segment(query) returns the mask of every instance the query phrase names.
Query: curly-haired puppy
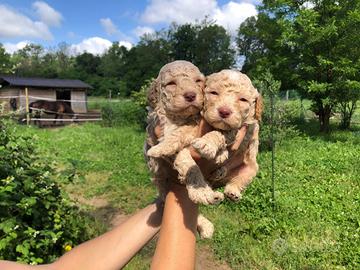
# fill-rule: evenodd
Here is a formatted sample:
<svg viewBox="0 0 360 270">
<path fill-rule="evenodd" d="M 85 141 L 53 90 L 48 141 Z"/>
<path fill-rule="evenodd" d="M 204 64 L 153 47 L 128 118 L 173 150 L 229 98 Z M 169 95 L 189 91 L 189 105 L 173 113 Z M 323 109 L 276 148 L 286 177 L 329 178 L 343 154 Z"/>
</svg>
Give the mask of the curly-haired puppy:
<svg viewBox="0 0 360 270">
<path fill-rule="evenodd" d="M 245 173 L 241 173 L 231 179 L 222 179 L 225 174 L 223 167 L 217 170 L 213 179 L 213 186 L 220 186 L 225 185 L 225 195 L 232 200 L 236 201 L 240 199 L 241 192 L 257 173 L 258 169 L 256 158 L 258 150 L 258 143 L 259 121 L 261 117 L 262 105 L 261 96 L 246 75 L 234 70 L 224 70 L 207 76 L 204 99 L 204 106 L 202 114 L 206 121 L 216 129 L 206 134 L 200 138 L 195 139 L 192 143 L 193 147 L 205 158 L 215 160 L 219 165 L 227 159 L 228 155 L 227 147 L 231 146 L 234 142 L 240 128 L 244 125 L 248 126 L 247 133 L 238 150 L 243 153 L 243 158 L 241 166 L 246 167 Z"/>
<path fill-rule="evenodd" d="M 174 166 L 179 172 L 179 178 L 180 182 L 186 185 L 188 189 L 190 198 L 196 203 L 211 204 L 216 203 L 223 199 L 223 195 L 219 192 L 213 191 L 203 177 L 200 170 L 192 158 L 188 149 L 183 148 L 187 146 L 195 139 L 197 131 L 200 114 L 203 104 L 203 94 L 205 79 L 201 72 L 192 63 L 185 61 L 175 61 L 164 66 L 161 70 L 149 93 L 149 104 L 153 104 L 154 110 L 150 115 L 148 133 L 152 138 L 154 123 L 160 123 L 163 130 L 163 135 L 159 140 L 159 144 L 151 143 L 152 147 L 146 152 L 149 157 L 156 158 L 171 157 L 174 161 Z M 164 181 L 163 172 L 156 165 L 156 170 L 152 170 L 155 174 L 155 181 L 159 186 L 159 181 Z M 190 168 L 194 170 L 192 174 L 187 173 Z M 158 172 L 161 176 L 157 182 Z M 185 166 L 186 172 L 182 171 Z"/>
<path fill-rule="evenodd" d="M 160 71 L 158 76 L 151 86 L 148 92 L 148 102 L 150 106 L 148 117 L 147 138 L 145 146 L 145 155 L 147 159 L 149 168 L 153 174 L 153 180 L 159 190 L 160 196 L 164 197 L 166 193 L 166 185 L 169 175 L 167 162 L 174 163 L 175 169 L 179 156 L 190 162 L 188 166 L 196 165 L 190 154 L 189 150 L 183 149 L 195 139 L 200 118 L 200 114 L 203 104 L 203 93 L 205 82 L 205 78 L 198 68 L 191 63 L 186 61 L 174 61 L 164 66 Z M 196 201 L 192 195 L 197 193 L 197 189 L 206 189 L 206 196 L 200 201 L 207 204 L 216 202 L 223 199 L 223 194 L 216 192 L 215 193 L 203 178 L 197 179 L 188 179 L 184 176 L 179 178 L 181 183 L 185 184 L 188 189 L 190 198 Z M 212 224 L 200 215 L 198 220 L 201 234 L 204 238 L 212 235 Z M 163 132 L 161 132 L 162 136 L 158 138 L 155 133 L 156 127 L 160 125 Z"/>
</svg>

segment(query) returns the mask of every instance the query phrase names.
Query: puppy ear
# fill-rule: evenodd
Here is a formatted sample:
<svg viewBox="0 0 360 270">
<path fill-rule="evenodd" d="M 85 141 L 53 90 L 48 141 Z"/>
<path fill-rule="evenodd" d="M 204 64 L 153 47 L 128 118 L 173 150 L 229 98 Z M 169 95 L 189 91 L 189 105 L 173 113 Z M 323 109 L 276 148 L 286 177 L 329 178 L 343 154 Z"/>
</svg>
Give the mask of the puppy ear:
<svg viewBox="0 0 360 270">
<path fill-rule="evenodd" d="M 147 101 L 149 106 L 154 110 L 157 105 L 159 100 L 159 96 L 160 88 L 159 90 L 160 83 L 159 85 L 159 80 L 157 77 L 151 84 L 147 91 Z"/>
<path fill-rule="evenodd" d="M 255 119 L 258 119 L 256 120 L 261 121 L 262 113 L 264 105 L 263 104 L 263 99 L 261 95 L 259 94 L 260 95 L 256 98 L 255 103 Z"/>
</svg>

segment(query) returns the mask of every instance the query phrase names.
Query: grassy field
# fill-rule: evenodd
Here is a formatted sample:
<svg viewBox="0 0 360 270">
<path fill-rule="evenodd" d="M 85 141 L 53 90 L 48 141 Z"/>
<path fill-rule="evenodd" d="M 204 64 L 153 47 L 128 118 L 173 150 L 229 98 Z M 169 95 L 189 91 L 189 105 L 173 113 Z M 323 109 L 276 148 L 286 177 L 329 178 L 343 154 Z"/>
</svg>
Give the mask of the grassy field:
<svg viewBox="0 0 360 270">
<path fill-rule="evenodd" d="M 209 245 L 218 259 L 226 262 L 234 269 L 360 269 L 360 169 L 359 165 L 360 142 L 360 128 L 349 131 L 337 131 L 327 136 L 318 135 L 316 123 L 310 121 L 299 126 L 303 135 L 287 139 L 276 148 L 275 202 L 271 198 L 271 152 L 261 152 L 258 158 L 261 170 L 238 204 L 225 202 L 217 206 L 201 207 L 201 211 L 214 222 L 216 230 L 213 240 L 199 240 L 200 245 Z M 42 152 L 54 160 L 62 173 L 76 173 L 75 182 L 64 187 L 71 193 L 88 198 L 99 196 L 107 199 L 113 207 L 119 208 L 125 213 L 130 213 L 144 206 L 152 200 L 156 193 L 149 180 L 149 175 L 143 159 L 142 148 L 145 134 L 138 126 L 116 127 L 109 128 L 96 124 L 82 124 L 53 129 L 40 129 L 33 127 L 18 126 L 18 131 L 23 134 L 35 135 Z M 147 269 L 153 250 L 154 242 L 137 256 L 133 260 L 126 269 Z"/>
</svg>

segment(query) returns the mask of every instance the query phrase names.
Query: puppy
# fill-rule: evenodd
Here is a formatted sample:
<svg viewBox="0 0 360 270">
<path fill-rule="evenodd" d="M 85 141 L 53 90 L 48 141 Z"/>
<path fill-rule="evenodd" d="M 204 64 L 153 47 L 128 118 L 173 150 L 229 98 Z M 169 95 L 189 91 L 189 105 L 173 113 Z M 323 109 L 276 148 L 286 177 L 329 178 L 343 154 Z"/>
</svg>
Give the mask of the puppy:
<svg viewBox="0 0 360 270">
<path fill-rule="evenodd" d="M 217 203 L 223 199 L 223 194 L 219 192 L 213 191 L 203 177 L 199 168 L 191 157 L 189 149 L 184 149 L 195 139 L 200 117 L 200 111 L 203 105 L 203 91 L 205 78 L 195 66 L 188 62 L 184 61 L 176 61 L 166 65 L 160 70 L 159 75 L 155 82 L 154 90 L 150 91 L 151 100 L 149 103 L 155 106 L 154 110 L 155 114 L 150 115 L 151 122 L 160 122 L 163 130 L 163 136 L 159 139 L 159 143 L 153 146 L 147 151 L 147 155 L 155 160 L 150 159 L 152 163 L 156 163 L 160 164 L 158 158 L 162 158 L 167 157 L 174 161 L 174 166 L 179 172 L 179 179 L 180 183 L 185 184 L 188 189 L 189 196 L 195 203 L 212 204 Z M 154 179 L 158 186 L 161 194 L 163 194 L 163 187 L 160 183 L 164 178 L 164 172 L 158 166 L 151 164 L 152 170 L 155 174 Z M 149 129 L 147 134 L 153 134 Z M 186 171 L 181 170 L 186 166 Z M 192 174 L 188 173 L 192 168 Z M 157 117 L 159 120 L 152 120 Z M 152 92 L 155 91 L 155 97 Z"/>
<path fill-rule="evenodd" d="M 145 145 L 145 156 L 150 170 L 153 174 L 153 182 L 157 185 L 160 196 L 164 199 L 167 188 L 167 181 L 172 180 L 167 178 L 172 174 L 169 171 L 168 163 L 174 164 L 175 170 L 179 154 L 190 162 L 187 166 L 192 166 L 196 165 L 189 152 L 185 147 L 189 145 L 195 139 L 200 118 L 200 114 L 203 104 L 203 93 L 205 82 L 205 78 L 198 68 L 189 62 L 185 61 L 174 61 L 164 66 L 160 71 L 158 76 L 151 86 L 148 92 L 149 113 L 148 116 L 147 137 Z M 189 179 L 183 174 L 179 179 L 181 183 L 186 185 L 189 191 L 190 198 L 197 193 L 197 189 L 206 189 L 205 196 L 199 201 L 207 204 L 216 202 L 223 199 L 223 194 L 218 192 L 214 192 L 204 179 Z M 198 222 L 199 230 L 202 237 L 211 237 L 213 227 L 211 223 L 203 217 L 199 215 Z M 156 135 L 156 126 L 160 126 L 162 130 L 160 138 Z M 199 171 L 201 170 L 196 166 Z"/>
<path fill-rule="evenodd" d="M 224 167 L 219 168 L 210 180 L 213 186 L 225 186 L 224 194 L 233 201 L 238 201 L 242 191 L 251 181 L 258 171 L 258 165 L 256 159 L 259 144 L 258 135 L 262 109 L 262 101 L 261 96 L 246 75 L 234 70 L 223 70 L 207 77 L 204 98 L 204 106 L 202 114 L 205 119 L 215 130 L 206 134 L 200 138 L 194 139 L 192 145 L 199 153 L 202 157 L 214 160 L 217 164 L 221 164 L 228 159 L 228 152 L 227 147 L 231 147 L 235 140 L 240 128 L 244 125 L 248 126 L 246 135 L 237 151 L 241 152 L 243 157 L 241 166 L 246 169 L 231 179 L 223 178 L 226 173 Z"/>
</svg>

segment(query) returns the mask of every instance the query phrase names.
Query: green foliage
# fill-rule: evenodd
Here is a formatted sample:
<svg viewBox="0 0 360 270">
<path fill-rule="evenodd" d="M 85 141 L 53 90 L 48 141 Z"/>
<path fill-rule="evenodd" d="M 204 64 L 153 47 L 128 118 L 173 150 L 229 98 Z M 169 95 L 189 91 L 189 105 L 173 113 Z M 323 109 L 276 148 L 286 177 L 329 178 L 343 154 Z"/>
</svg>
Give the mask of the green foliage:
<svg viewBox="0 0 360 270">
<path fill-rule="evenodd" d="M 276 79 L 281 81 L 283 90 L 299 88 L 302 97 L 313 101 L 313 110 L 319 116 L 320 129 L 325 132 L 329 131 L 330 118 L 336 106 L 341 102 L 343 109 L 345 103 L 354 104 L 354 100 L 348 100 L 350 95 L 359 99 L 358 87 L 345 88 L 346 81 L 360 81 L 358 76 L 359 70 L 360 52 L 357 46 L 353 46 L 355 40 L 359 39 L 359 25 L 358 14 L 360 14 L 360 1 L 287 1 L 279 0 L 277 1 L 264 1 L 259 8 L 259 13 L 257 17 L 248 19 L 241 25 L 238 35 L 238 45 L 241 51 L 247 58 L 245 62 L 244 71 L 251 73 L 260 73 L 264 66 L 270 68 Z M 345 119 L 344 125 L 349 126 L 348 118 L 352 116 L 348 109 L 344 115 Z"/>
<path fill-rule="evenodd" d="M 77 209 L 73 207 L 60 190 L 55 180 L 55 173 L 49 162 L 40 158 L 34 143 L 35 137 L 16 135 L 17 130 L 8 126 L 4 121 L 0 120 L 0 208 L 0 259 L 15 260 L 33 264 L 50 262 L 63 253 L 66 245 L 72 246 L 90 238 L 87 228 L 89 220 L 82 218 Z"/>
<path fill-rule="evenodd" d="M 295 123 L 302 121 L 302 110 L 301 105 L 299 100 L 293 101 L 283 101 L 277 98 L 275 102 L 275 111 L 273 121 L 274 125 L 272 130 L 271 125 L 270 100 L 267 96 L 264 100 L 264 106 L 266 109 L 263 114 L 262 119 L 260 130 L 260 149 L 265 150 L 271 150 L 271 131 L 274 135 L 274 141 L 276 145 L 282 144 L 285 140 L 299 136 L 300 132 L 297 128 Z"/>
<path fill-rule="evenodd" d="M 7 52 L 6 54 L 5 48 L 4 48 L 2 43 L 0 43 L 0 74 L 4 74 L 9 73 L 13 71 L 13 67 L 12 67 L 10 55 Z"/>
<path fill-rule="evenodd" d="M 358 183 L 360 171 L 357 166 L 360 143 L 360 134 L 358 130 L 353 132 L 345 131 L 337 131 L 325 136 L 318 133 L 285 138 L 276 148 L 275 209 L 271 196 L 271 152 L 260 152 L 258 158 L 260 170 L 256 178 L 244 193 L 243 198 L 238 204 L 226 201 L 216 206 L 201 206 L 201 212 L 215 224 L 215 234 L 213 240 L 204 240 L 205 245 L 210 245 L 216 257 L 228 263 L 232 269 L 358 269 L 360 264 L 358 255 L 360 243 L 359 232 L 360 191 Z M 21 133 L 39 136 L 41 151 L 65 166 L 69 166 L 69 160 L 77 160 L 73 163 L 79 174 L 84 175 L 72 189 L 88 196 L 101 195 L 125 212 L 132 213 L 150 202 L 155 197 L 155 190 L 149 179 L 149 174 L 143 158 L 143 145 L 145 134 L 133 126 L 105 128 L 95 124 L 86 124 L 56 129 L 18 128 Z M 154 249 L 150 249 L 135 257 L 128 269 L 147 269 Z M 298 102 L 284 103 L 290 105 L 297 115 Z M 304 130 L 312 123 L 303 123 Z"/>
<path fill-rule="evenodd" d="M 137 105 L 145 110 L 148 102 L 147 101 L 147 93 L 150 86 L 154 79 L 148 79 L 150 80 L 146 80 L 143 86 L 142 85 L 139 91 L 134 91 L 131 96 L 135 103 Z"/>
<path fill-rule="evenodd" d="M 235 63 L 235 51 L 231 46 L 231 40 L 230 36 L 222 26 L 217 25 L 213 22 L 205 18 L 202 22 L 195 24 L 174 25 L 170 32 L 170 40 L 172 47 L 172 54 L 174 59 L 178 59 L 187 60 L 197 65 L 204 74 L 208 75 L 214 72 L 217 72 L 223 69 L 232 67 Z"/>
<path fill-rule="evenodd" d="M 117 102 L 107 102 L 101 109 L 103 121 L 104 125 L 109 127 L 116 126 L 139 125 L 143 128 L 145 126 L 146 112 L 145 108 L 138 106 L 133 100 L 127 99 L 129 100 L 117 100 Z"/>
</svg>

